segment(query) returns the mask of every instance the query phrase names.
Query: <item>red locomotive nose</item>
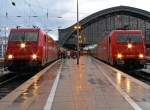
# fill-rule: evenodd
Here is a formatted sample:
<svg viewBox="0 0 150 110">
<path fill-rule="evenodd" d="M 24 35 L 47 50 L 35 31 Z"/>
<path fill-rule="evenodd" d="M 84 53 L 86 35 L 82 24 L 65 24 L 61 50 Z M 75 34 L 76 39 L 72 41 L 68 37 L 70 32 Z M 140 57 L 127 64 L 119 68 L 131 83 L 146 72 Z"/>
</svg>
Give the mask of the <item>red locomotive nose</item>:
<svg viewBox="0 0 150 110">
<path fill-rule="evenodd" d="M 41 67 L 52 61 L 57 59 L 58 57 L 58 46 L 52 38 L 39 28 L 23 28 L 19 29 L 12 29 L 10 30 L 9 39 L 6 51 L 6 57 L 5 64 L 7 68 L 8 66 L 8 70 L 13 71 L 18 71 L 18 66 L 22 68 L 19 68 L 19 71 L 22 70 L 30 68 L 35 69 L 39 67 Z"/>
</svg>

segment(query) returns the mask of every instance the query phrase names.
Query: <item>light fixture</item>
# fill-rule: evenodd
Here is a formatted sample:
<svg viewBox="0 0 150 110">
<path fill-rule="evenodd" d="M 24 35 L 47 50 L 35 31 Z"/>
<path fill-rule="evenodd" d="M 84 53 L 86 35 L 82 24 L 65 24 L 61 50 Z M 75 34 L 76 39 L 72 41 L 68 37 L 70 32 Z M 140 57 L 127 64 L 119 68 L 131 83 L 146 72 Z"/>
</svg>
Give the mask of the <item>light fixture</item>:
<svg viewBox="0 0 150 110">
<path fill-rule="evenodd" d="M 12 53 L 11 55 L 10 53 L 8 56 L 8 60 L 9 58 L 11 60 L 13 57 Z"/>
<path fill-rule="evenodd" d="M 132 44 L 129 43 L 127 46 L 129 47 L 127 48 L 132 48 Z"/>
<path fill-rule="evenodd" d="M 25 43 L 21 43 L 20 46 L 21 48 L 25 48 L 26 47 Z"/>
<path fill-rule="evenodd" d="M 144 57 L 143 54 L 139 54 L 139 58 L 143 58 Z"/>
<path fill-rule="evenodd" d="M 121 59 L 122 58 L 122 54 L 118 53 L 120 54 L 117 54 L 117 58 Z"/>
<path fill-rule="evenodd" d="M 37 59 L 37 55 L 35 54 L 33 54 L 32 57 L 32 59 L 35 59 L 33 60 Z"/>
</svg>

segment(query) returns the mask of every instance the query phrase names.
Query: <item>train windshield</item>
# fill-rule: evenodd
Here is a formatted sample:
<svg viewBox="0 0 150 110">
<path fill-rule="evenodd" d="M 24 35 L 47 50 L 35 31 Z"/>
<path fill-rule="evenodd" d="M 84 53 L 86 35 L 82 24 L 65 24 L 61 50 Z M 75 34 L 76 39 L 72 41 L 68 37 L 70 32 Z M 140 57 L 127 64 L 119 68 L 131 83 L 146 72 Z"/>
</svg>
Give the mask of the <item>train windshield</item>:
<svg viewBox="0 0 150 110">
<path fill-rule="evenodd" d="M 120 34 L 116 34 L 117 42 L 120 43 L 126 43 L 130 42 L 133 43 L 141 43 L 142 42 L 141 37 L 142 35 L 139 33 L 134 34 L 132 33 L 133 34 L 121 33 Z"/>
<path fill-rule="evenodd" d="M 39 32 L 11 32 L 10 37 L 10 41 L 37 41 L 38 33 Z"/>
</svg>

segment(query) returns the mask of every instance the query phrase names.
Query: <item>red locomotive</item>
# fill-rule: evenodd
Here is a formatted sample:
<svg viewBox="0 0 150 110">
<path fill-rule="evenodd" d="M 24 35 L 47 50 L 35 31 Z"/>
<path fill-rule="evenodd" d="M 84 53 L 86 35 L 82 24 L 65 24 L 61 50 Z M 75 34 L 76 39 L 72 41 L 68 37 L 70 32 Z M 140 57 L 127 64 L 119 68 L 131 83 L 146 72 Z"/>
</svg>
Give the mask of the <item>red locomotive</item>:
<svg viewBox="0 0 150 110">
<path fill-rule="evenodd" d="M 58 57 L 58 46 L 53 39 L 49 36 L 43 31 L 39 28 L 17 28 L 15 29 L 11 29 L 9 36 L 8 44 L 7 46 L 5 58 L 5 66 L 8 67 L 9 70 L 14 71 L 18 71 L 24 69 L 32 68 L 36 67 L 37 68 L 43 66 L 49 62 L 50 62 L 57 59 Z"/>
<path fill-rule="evenodd" d="M 113 65 L 117 65 L 127 67 L 136 67 L 140 68 L 144 66 L 146 57 L 146 51 L 144 43 L 144 37 L 141 30 L 114 30 L 102 40 L 103 41 L 99 43 L 94 51 L 94 56 L 100 59 Z"/>
</svg>

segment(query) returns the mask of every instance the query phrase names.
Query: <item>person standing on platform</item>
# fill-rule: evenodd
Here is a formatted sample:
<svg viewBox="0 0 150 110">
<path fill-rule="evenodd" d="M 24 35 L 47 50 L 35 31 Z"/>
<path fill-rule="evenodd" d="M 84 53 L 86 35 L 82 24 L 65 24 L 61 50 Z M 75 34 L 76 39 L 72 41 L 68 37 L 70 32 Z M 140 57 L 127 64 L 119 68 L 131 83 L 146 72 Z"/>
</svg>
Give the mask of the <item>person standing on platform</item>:
<svg viewBox="0 0 150 110">
<path fill-rule="evenodd" d="M 68 49 L 67 53 L 67 57 L 70 58 L 70 51 Z"/>
</svg>

